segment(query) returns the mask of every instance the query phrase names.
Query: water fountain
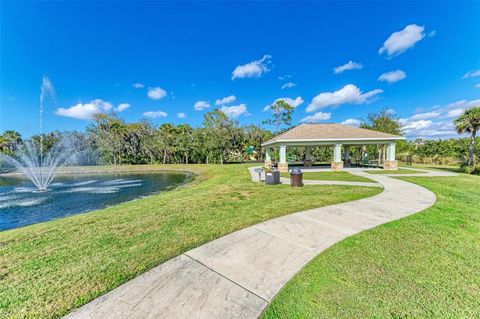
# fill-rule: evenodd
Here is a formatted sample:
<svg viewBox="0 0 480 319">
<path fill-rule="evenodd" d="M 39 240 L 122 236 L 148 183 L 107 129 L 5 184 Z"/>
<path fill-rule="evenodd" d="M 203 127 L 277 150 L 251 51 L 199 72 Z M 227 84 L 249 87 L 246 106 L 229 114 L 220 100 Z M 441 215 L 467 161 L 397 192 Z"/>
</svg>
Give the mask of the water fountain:
<svg viewBox="0 0 480 319">
<path fill-rule="evenodd" d="M 55 91 L 51 82 L 47 76 L 43 76 L 40 94 L 40 142 L 38 148 L 32 140 L 24 142 L 15 153 L 15 155 L 9 156 L 1 153 L 1 157 L 14 166 L 26 177 L 31 180 L 36 187 L 38 191 L 47 191 L 49 186 L 61 167 L 72 163 L 76 158 L 76 153 L 72 147 L 72 143 L 69 139 L 63 138 L 60 142 L 55 144 L 52 148 L 45 152 L 44 147 L 43 121 L 44 105 L 45 99 L 49 96 L 55 99 Z"/>
</svg>

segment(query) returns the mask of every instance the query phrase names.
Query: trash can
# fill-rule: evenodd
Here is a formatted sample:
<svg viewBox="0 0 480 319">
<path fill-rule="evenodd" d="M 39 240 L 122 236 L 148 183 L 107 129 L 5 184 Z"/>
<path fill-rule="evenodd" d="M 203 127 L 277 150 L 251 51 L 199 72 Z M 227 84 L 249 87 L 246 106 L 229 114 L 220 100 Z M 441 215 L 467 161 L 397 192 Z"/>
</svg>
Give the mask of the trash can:
<svg viewBox="0 0 480 319">
<path fill-rule="evenodd" d="M 265 178 L 266 184 L 271 185 L 281 184 L 280 183 L 280 172 L 277 170 L 273 170 L 269 171 L 266 171 L 265 174 Z"/>
<path fill-rule="evenodd" d="M 290 183 L 292 187 L 302 187 L 303 185 L 303 175 L 302 171 L 298 168 L 295 168 L 290 171 Z"/>
</svg>

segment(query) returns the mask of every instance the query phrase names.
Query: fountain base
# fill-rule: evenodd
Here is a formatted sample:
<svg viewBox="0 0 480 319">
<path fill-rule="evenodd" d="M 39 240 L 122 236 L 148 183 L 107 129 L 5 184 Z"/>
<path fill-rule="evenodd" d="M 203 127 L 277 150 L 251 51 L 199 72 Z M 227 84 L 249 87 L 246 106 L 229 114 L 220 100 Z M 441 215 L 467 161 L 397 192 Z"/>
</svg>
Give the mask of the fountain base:
<svg viewBox="0 0 480 319">
<path fill-rule="evenodd" d="M 42 193 L 47 192 L 50 190 L 48 189 L 39 189 L 32 191 L 35 193 Z"/>
</svg>

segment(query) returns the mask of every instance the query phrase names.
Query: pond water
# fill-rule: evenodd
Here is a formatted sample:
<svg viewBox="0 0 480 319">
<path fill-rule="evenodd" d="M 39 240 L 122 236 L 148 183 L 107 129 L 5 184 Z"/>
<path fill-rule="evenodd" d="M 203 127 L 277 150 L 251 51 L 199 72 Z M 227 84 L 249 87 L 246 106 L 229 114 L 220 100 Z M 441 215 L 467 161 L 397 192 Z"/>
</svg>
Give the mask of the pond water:
<svg viewBox="0 0 480 319">
<path fill-rule="evenodd" d="M 47 192 L 35 192 L 32 182 L 16 177 L 0 177 L 0 231 L 24 226 L 95 210 L 175 188 L 191 180 L 192 174 L 176 172 L 163 172 L 159 173 L 100 174 L 87 175 L 83 174 L 73 175 L 63 175 L 57 176 Z"/>
</svg>

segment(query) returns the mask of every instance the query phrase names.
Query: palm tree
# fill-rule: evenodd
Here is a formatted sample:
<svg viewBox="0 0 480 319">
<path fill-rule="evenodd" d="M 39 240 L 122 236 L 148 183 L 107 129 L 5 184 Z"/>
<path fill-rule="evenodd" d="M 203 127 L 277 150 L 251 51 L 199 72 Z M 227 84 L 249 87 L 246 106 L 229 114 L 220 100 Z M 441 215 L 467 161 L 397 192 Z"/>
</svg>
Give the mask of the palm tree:
<svg viewBox="0 0 480 319">
<path fill-rule="evenodd" d="M 471 135 L 471 141 L 469 147 L 468 160 L 467 164 L 472 167 L 473 163 L 473 158 L 475 141 L 477 132 L 480 128 L 480 106 L 475 106 L 465 111 L 464 114 L 457 118 L 454 122 L 456 129 L 459 134 L 470 133 Z"/>
</svg>

